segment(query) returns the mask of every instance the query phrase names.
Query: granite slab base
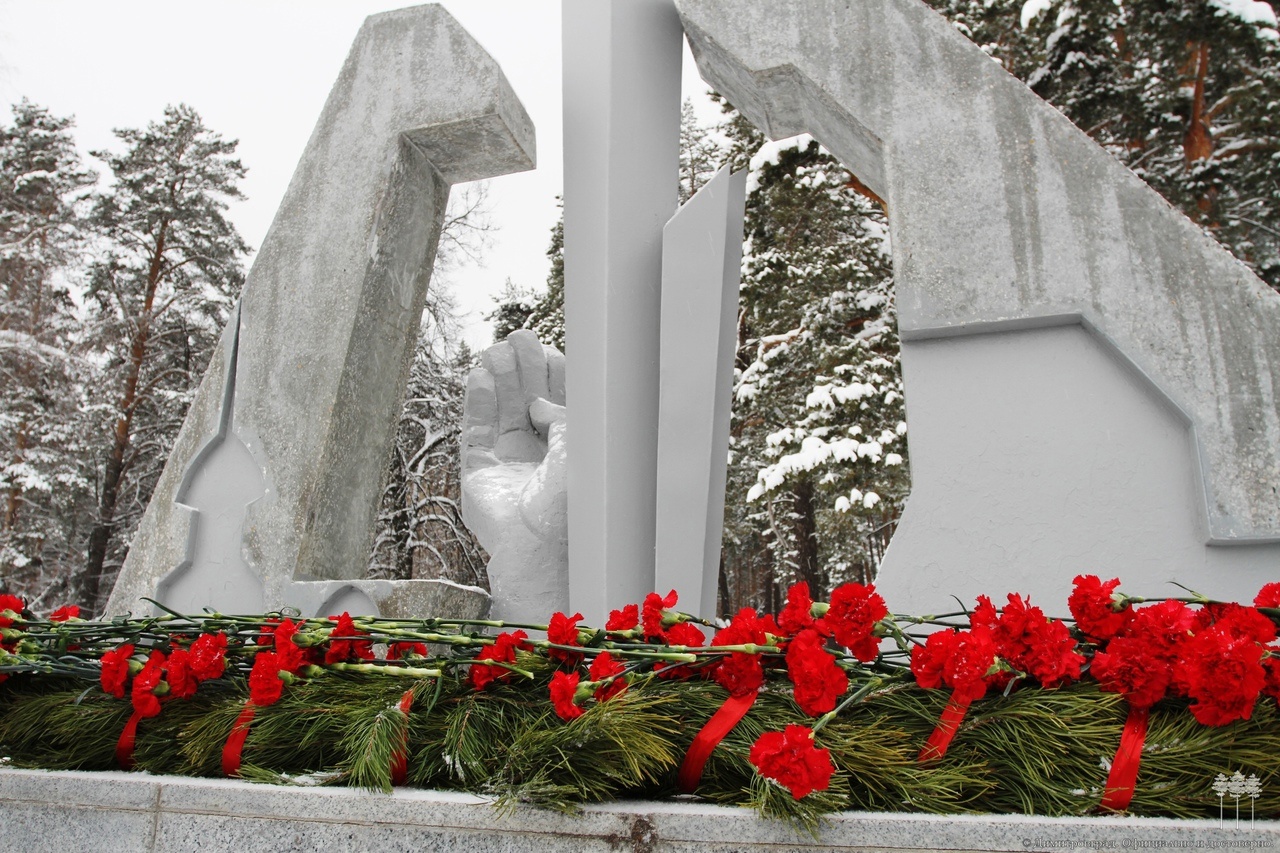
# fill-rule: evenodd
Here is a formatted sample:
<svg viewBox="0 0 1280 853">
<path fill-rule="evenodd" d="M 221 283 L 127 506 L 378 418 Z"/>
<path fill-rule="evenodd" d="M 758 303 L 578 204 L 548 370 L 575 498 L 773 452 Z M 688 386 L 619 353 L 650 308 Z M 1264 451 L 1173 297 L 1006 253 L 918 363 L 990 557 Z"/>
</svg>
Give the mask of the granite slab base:
<svg viewBox="0 0 1280 853">
<path fill-rule="evenodd" d="M 402 788 L 387 796 L 347 788 L 279 787 L 234 781 L 155 776 L 143 773 L 65 772 L 0 769 L 0 848 L 31 853 L 108 849 L 116 853 L 151 851 L 235 851 L 241 853 L 288 851 L 503 853 L 518 851 L 633 851 L 639 853 L 815 850 L 830 851 L 1097 851 L 1155 849 L 1204 850 L 1280 848 L 1280 822 L 1217 821 L 1111 817 L 1064 819 L 1018 816 L 938 816 L 847 812 L 834 815 L 817 837 L 756 816 L 754 812 L 687 801 L 652 802 L 632 801 L 586 807 L 575 816 L 523 807 L 499 811 L 489 799 L 457 793 Z"/>
</svg>

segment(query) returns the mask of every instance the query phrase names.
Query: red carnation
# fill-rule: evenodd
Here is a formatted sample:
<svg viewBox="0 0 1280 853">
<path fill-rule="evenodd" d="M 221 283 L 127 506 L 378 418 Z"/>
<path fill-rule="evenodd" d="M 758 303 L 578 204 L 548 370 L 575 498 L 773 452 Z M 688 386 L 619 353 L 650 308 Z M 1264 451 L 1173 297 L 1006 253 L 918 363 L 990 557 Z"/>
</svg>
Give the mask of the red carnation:
<svg viewBox="0 0 1280 853">
<path fill-rule="evenodd" d="M 185 699 L 195 694 L 198 685 L 198 681 L 191 667 L 191 654 L 185 650 L 178 648 L 169 653 L 165 666 L 166 680 L 169 686 L 169 694 L 174 698 Z"/>
<path fill-rule="evenodd" d="M 932 689 L 945 685 L 952 688 L 957 701 L 972 702 L 986 694 L 987 676 L 997 660 L 996 647 L 989 630 L 982 628 L 975 628 L 969 631 L 939 631 L 929 636 L 924 646 L 916 646 L 912 651 L 911 668 L 919 686 Z"/>
<path fill-rule="evenodd" d="M 679 622 L 672 625 L 666 632 L 667 644 L 675 646 L 700 647 L 705 644 L 705 633 L 695 625 L 687 622 Z"/>
<path fill-rule="evenodd" d="M 1015 669 L 1028 674 L 1045 687 L 1055 687 L 1064 681 L 1078 679 L 1085 658 L 1075 650 L 1076 643 L 1065 624 L 1048 618 L 1041 609 L 1032 605 L 1019 594 L 1008 594 L 1008 605 L 997 613 L 989 598 L 981 595 L 971 618 L 972 627 L 989 630 L 997 648 L 997 654 Z M 1001 673 L 992 678 L 992 685 L 1002 687 L 1009 682 L 1010 673 Z"/>
<path fill-rule="evenodd" d="M 1047 620 L 1036 641 L 1019 660 L 1015 667 L 1028 673 L 1045 688 L 1054 688 L 1064 683 L 1079 680 L 1085 657 L 1076 650 L 1076 642 L 1066 625 L 1058 620 Z"/>
<path fill-rule="evenodd" d="M 79 606 L 75 605 L 66 605 L 55 610 L 49 617 L 49 621 L 54 622 L 65 622 L 71 619 L 80 617 L 81 610 Z"/>
<path fill-rule="evenodd" d="M 1114 592 L 1121 582 L 1117 577 L 1103 583 L 1097 575 L 1077 575 L 1074 580 L 1075 586 L 1068 599 L 1068 606 L 1079 630 L 1090 640 L 1097 643 L 1105 642 L 1120 632 L 1131 616 L 1123 596 Z"/>
<path fill-rule="evenodd" d="M 674 607 L 679 599 L 675 590 L 671 590 L 665 597 L 661 597 L 656 593 L 651 593 L 647 595 L 644 601 L 641 613 L 641 620 L 643 627 L 644 635 L 649 638 L 663 638 L 663 611 Z"/>
<path fill-rule="evenodd" d="M 637 627 L 640 621 L 640 613 L 638 604 L 627 604 L 620 610 L 612 610 L 606 625 L 606 630 L 621 632 L 629 631 Z"/>
<path fill-rule="evenodd" d="M 1280 609 L 1280 582 L 1270 583 L 1263 586 L 1254 600 L 1254 606 L 1261 608 L 1267 608 Z"/>
<path fill-rule="evenodd" d="M 598 682 L 622 674 L 625 670 L 624 664 L 614 659 L 608 651 L 599 654 L 591 664 L 588 675 L 591 682 Z M 596 701 L 603 702 L 624 691 L 627 687 L 626 679 L 617 678 L 607 684 L 602 684 L 596 688 L 594 695 Z"/>
<path fill-rule="evenodd" d="M 1134 609 L 1129 623 L 1122 632 L 1124 636 L 1137 638 L 1148 644 L 1150 652 L 1171 666 L 1179 658 L 1181 645 L 1190 637 L 1196 614 L 1181 602 L 1171 599 L 1156 604 Z"/>
<path fill-rule="evenodd" d="M 570 617 L 561 612 L 556 612 L 551 616 L 547 631 L 547 637 L 550 642 L 558 645 L 575 646 L 580 646 L 577 623 L 585 617 L 579 612 Z M 553 659 L 567 662 L 576 663 L 582 659 L 582 653 L 553 648 L 548 650 L 548 655 Z"/>
<path fill-rule="evenodd" d="M 764 678 L 763 668 L 759 654 L 733 651 L 715 665 L 713 672 L 714 680 L 735 696 L 741 697 L 755 692 L 762 685 Z M 767 640 L 762 622 L 754 610 L 744 607 L 734 616 L 729 625 L 716 633 L 712 641 L 712 646 L 725 646 L 755 644 L 765 644 Z"/>
<path fill-rule="evenodd" d="M 788 789 L 795 799 L 800 799 L 812 792 L 826 790 L 835 769 L 828 750 L 815 748 L 812 729 L 797 725 L 787 725 L 784 732 L 766 732 L 755 743 L 749 753 L 749 759 L 761 776 L 775 781 Z"/>
<path fill-rule="evenodd" d="M 1255 608 L 1233 603 L 1213 603 L 1205 606 L 1197 613 L 1193 625 L 1193 630 L 1198 633 L 1201 629 L 1212 626 L 1216 630 L 1226 634 L 1234 640 L 1246 640 L 1263 644 L 1271 643 L 1277 636 L 1275 624 Z"/>
<path fill-rule="evenodd" d="M 403 659 L 411 655 L 426 657 L 428 656 L 428 649 L 424 642 L 396 642 L 390 644 L 387 654 L 387 660 L 394 660 Z"/>
<path fill-rule="evenodd" d="M 786 605 L 778 616 L 778 622 L 781 632 L 788 636 L 794 636 L 802 630 L 813 626 L 814 620 L 812 613 L 812 602 L 807 581 L 801 581 L 791 586 L 788 592 Z"/>
<path fill-rule="evenodd" d="M 876 593 L 874 585 L 865 586 L 855 583 L 846 583 L 832 591 L 829 609 L 822 619 L 822 625 L 833 634 L 837 642 L 846 647 L 859 661 L 868 662 L 874 661 L 878 654 L 879 641 L 874 634 L 875 624 L 889 613 L 882 597 Z"/>
<path fill-rule="evenodd" d="M 166 656 L 161 651 L 152 651 L 145 665 L 133 680 L 131 691 L 132 702 L 136 713 L 143 718 L 153 717 L 159 714 L 161 709 L 160 700 L 153 692 L 161 683 Z"/>
<path fill-rule="evenodd" d="M 700 647 L 705 644 L 705 635 L 699 628 L 691 623 L 683 622 L 677 622 L 666 630 L 666 644 L 673 646 Z M 663 662 L 655 665 L 654 670 L 660 678 L 669 679 L 688 679 L 695 671 L 687 664 Z"/>
<path fill-rule="evenodd" d="M 1266 681 L 1263 688 L 1263 693 L 1276 701 L 1280 705 L 1280 646 L 1273 646 L 1267 650 L 1269 654 L 1262 660 L 1266 673 Z"/>
<path fill-rule="evenodd" d="M 359 639 L 369 635 L 356 627 L 348 612 L 344 612 L 339 616 L 330 616 L 329 619 L 337 623 L 330 633 L 328 647 L 324 659 L 325 664 L 354 660 L 372 660 L 375 656 L 371 641 L 367 639 Z"/>
<path fill-rule="evenodd" d="M 1199 722 L 1206 725 L 1219 726 L 1238 720 L 1248 720 L 1267 680 L 1267 673 L 1262 663 L 1264 649 L 1256 641 L 1235 637 L 1227 625 L 1208 629 L 1194 636 L 1184 647 L 1184 653 L 1178 665 L 1178 680 L 1185 686 L 1187 695 L 1195 701 L 1190 710 Z"/>
<path fill-rule="evenodd" d="M 293 638 L 300 626 L 294 623 L 290 619 L 286 619 L 274 629 L 273 635 L 275 652 L 279 669 L 292 673 L 297 673 L 308 661 L 308 655 L 294 643 Z"/>
<path fill-rule="evenodd" d="M 280 675 L 283 668 L 277 654 L 273 652 L 260 652 L 255 655 L 254 664 L 249 677 L 250 702 L 259 707 L 267 707 L 278 701 L 281 697 L 284 685 Z"/>
<path fill-rule="evenodd" d="M 191 646 L 190 669 L 199 682 L 218 678 L 225 672 L 225 651 L 227 647 L 227 638 L 224 632 L 213 634 L 202 634 Z"/>
<path fill-rule="evenodd" d="M 506 632 L 497 635 L 493 644 L 482 648 L 475 657 L 475 661 L 493 661 L 497 663 L 514 663 L 517 649 L 523 647 L 527 634 L 521 630 Z M 483 689 L 491 682 L 509 680 L 511 673 L 503 667 L 481 664 L 472 664 L 469 671 L 469 682 L 474 689 Z"/>
<path fill-rule="evenodd" d="M 124 698 L 125 687 L 130 671 L 129 663 L 134 651 L 134 645 L 127 644 L 106 652 L 101 656 L 101 666 L 100 681 L 103 691 L 117 698 Z"/>
<path fill-rule="evenodd" d="M 848 676 L 838 665 L 834 657 L 824 649 L 824 640 L 816 630 L 805 628 L 789 644 L 786 656 L 788 675 L 793 684 L 795 701 L 807 715 L 816 716 L 833 710 L 839 697 L 848 689 Z"/>
<path fill-rule="evenodd" d="M 578 673 L 566 673 L 558 671 L 553 674 L 550 684 L 550 696 L 555 710 L 558 716 L 567 721 L 577 718 L 584 713 L 583 709 L 575 704 L 574 700 L 580 678 Z"/>
<path fill-rule="evenodd" d="M 1104 651 L 1099 651 L 1093 656 L 1091 671 L 1104 691 L 1123 695 L 1132 707 L 1147 708 L 1164 698 L 1168 691 L 1172 675 L 1169 663 L 1160 656 L 1155 646 L 1148 639 L 1122 636 L 1111 640 Z"/>
<path fill-rule="evenodd" d="M 12 612 L 14 616 L 20 618 L 25 608 L 25 604 L 23 600 L 16 596 L 8 594 L 0 594 L 0 628 L 7 628 L 13 625 L 14 619 L 8 616 L 2 615 L 6 612 Z"/>
</svg>

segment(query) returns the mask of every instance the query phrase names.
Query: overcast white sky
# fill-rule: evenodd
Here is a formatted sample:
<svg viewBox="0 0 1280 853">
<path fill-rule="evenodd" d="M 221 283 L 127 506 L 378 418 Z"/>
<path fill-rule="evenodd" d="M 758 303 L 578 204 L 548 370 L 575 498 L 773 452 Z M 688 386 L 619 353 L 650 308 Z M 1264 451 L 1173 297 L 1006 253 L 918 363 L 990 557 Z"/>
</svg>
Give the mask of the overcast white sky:
<svg viewBox="0 0 1280 853">
<path fill-rule="evenodd" d="M 165 105 L 184 101 L 199 111 L 209 128 L 240 142 L 239 155 L 250 171 L 242 186 L 249 200 L 234 205 L 230 215 L 247 241 L 256 248 L 261 242 L 360 23 L 368 14 L 414 4 L 382 0 L 167 0 L 0 0 L 0 105 L 8 122 L 7 106 L 24 96 L 60 115 L 75 115 L 77 140 L 82 150 L 119 147 L 111 128 L 141 126 L 161 118 Z M 559 0 L 445 0 L 443 4 L 499 62 L 537 127 L 538 169 L 494 180 L 489 188 L 494 220 L 499 229 L 483 267 L 467 266 L 452 271 L 452 287 L 462 309 L 469 313 L 468 340 L 474 347 L 487 344 L 492 334 L 480 319 L 507 278 L 522 286 L 541 286 L 549 270 L 545 255 L 562 181 Z M 700 97 L 705 90 L 685 50 L 685 95 L 693 95 L 704 120 L 714 120 L 715 109 Z"/>
</svg>

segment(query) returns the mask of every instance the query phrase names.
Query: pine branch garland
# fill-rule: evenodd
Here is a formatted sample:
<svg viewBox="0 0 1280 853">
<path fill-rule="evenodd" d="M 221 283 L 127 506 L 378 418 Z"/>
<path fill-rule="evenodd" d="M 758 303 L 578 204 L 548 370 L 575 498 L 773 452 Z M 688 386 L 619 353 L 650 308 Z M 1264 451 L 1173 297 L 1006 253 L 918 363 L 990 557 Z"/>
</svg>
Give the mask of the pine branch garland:
<svg viewBox="0 0 1280 853">
<path fill-rule="evenodd" d="M 558 615 L 552 628 L 491 623 L 495 637 L 460 622 L 337 618 L 293 621 L 281 615 L 230 617 L 219 614 L 55 623 L 25 618 L 15 598 L 1 608 L 0 754 L 13 766 L 97 770 L 116 768 L 126 723 L 137 724 L 130 763 L 143 771 L 217 777 L 224 774 L 224 747 L 249 708 L 253 715 L 233 769 L 242 779 L 278 784 L 339 784 L 390 792 L 402 756 L 408 784 L 491 795 L 502 809 L 521 802 L 563 811 L 625 797 L 666 797 L 688 789 L 709 802 L 748 806 L 814 831 L 832 810 L 1080 815 L 1097 812 L 1135 698 L 1110 681 L 1061 675 L 1108 650 L 1112 676 L 1124 646 L 1088 633 L 1121 614 L 1131 627 L 1159 615 L 1188 655 L 1224 652 L 1243 676 L 1218 675 L 1201 660 L 1177 671 L 1183 685 L 1152 705 L 1128 813 L 1182 817 L 1214 817 L 1222 805 L 1210 778 L 1219 773 L 1256 777 L 1252 811 L 1257 818 L 1280 818 L 1280 716 L 1271 679 L 1279 585 L 1266 587 L 1255 609 L 1204 602 L 1197 612 L 1169 600 L 1125 615 L 1134 602 L 1092 579 L 1075 633 L 1014 598 L 1003 613 L 982 600 L 973 613 L 949 616 L 941 634 L 913 637 L 922 620 L 887 616 L 871 587 L 840 591 L 830 606 L 798 595 L 775 620 L 744 611 L 701 646 L 671 596 L 615 613 L 607 630 L 594 630 Z M 922 750 L 968 683 L 982 688 L 964 701 L 948 746 L 935 754 Z M 924 690 L 941 652 L 965 644 L 969 670 L 938 669 L 954 681 Z M 866 639 L 895 638 L 903 654 L 867 652 Z M 1194 680 L 1221 677 L 1220 695 L 1207 695 Z M 697 745 L 700 757 L 689 783 L 682 765 Z M 801 635 L 825 630 L 848 651 Z M 707 725 L 737 696 L 728 725 Z M 374 643 L 384 644 L 386 659 L 374 659 Z M 1234 679 L 1255 679 L 1252 695 Z"/>
</svg>

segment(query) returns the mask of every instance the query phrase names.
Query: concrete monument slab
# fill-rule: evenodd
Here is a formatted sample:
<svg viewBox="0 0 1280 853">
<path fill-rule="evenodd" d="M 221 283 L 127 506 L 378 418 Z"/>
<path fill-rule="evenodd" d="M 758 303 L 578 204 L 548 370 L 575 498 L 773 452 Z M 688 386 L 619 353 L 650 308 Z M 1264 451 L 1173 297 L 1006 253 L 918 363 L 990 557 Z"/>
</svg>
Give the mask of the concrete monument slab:
<svg viewBox="0 0 1280 853">
<path fill-rule="evenodd" d="M 406 587 L 363 581 L 383 475 L 451 185 L 533 168 L 533 125 L 497 64 L 441 7 L 423 6 L 371 16 L 359 32 L 246 282 L 238 314 L 226 331 L 165 469 L 107 607 L 112 614 L 139 609 L 138 599 L 163 589 L 174 609 L 223 608 L 255 611 L 288 604 L 312 614 L 326 602 L 353 601 L 385 611 L 404 609 L 393 600 Z M 244 502 L 240 561 L 261 579 L 261 593 L 241 584 L 233 595 L 220 587 L 228 563 L 201 556 L 200 531 L 237 525 L 225 503 Z M 188 497 L 186 485 L 212 479 L 220 521 L 178 501 Z M 227 455 L 216 448 L 235 442 L 257 466 L 213 465 Z"/>
<path fill-rule="evenodd" d="M 655 590 L 678 589 L 681 610 L 711 618 L 716 617 L 732 400 L 733 362 L 737 347 L 737 318 L 747 171 L 732 173 L 725 166 L 668 221 L 663 233 L 656 511 Z"/>
<path fill-rule="evenodd" d="M 774 139 L 809 131 L 889 205 L 914 490 L 881 568 L 879 587 L 894 608 L 916 612 L 952 608 L 950 597 L 1017 588 L 1045 604 L 1064 601 L 1075 573 L 1122 574 L 1129 586 L 1158 591 L 1169 579 L 1247 601 L 1280 563 L 1280 298 L 1181 214 L 919 0 L 819 0 L 794 5 L 760 0 L 675 0 L 703 78 Z"/>
</svg>

